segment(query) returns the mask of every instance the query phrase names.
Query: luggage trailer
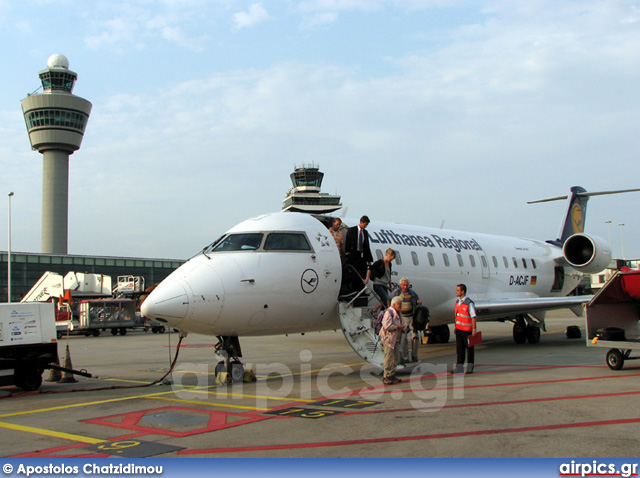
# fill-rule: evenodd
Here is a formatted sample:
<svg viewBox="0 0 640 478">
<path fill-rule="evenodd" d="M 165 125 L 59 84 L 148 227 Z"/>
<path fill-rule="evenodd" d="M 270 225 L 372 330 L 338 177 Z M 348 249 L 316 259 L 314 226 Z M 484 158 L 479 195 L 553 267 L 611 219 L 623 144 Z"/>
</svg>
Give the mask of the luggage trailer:
<svg viewBox="0 0 640 478">
<path fill-rule="evenodd" d="M 640 270 L 623 270 L 617 272 L 594 296 L 586 306 L 586 324 L 587 332 L 586 342 L 588 347 L 604 347 L 609 349 L 606 355 L 606 362 L 610 369 L 615 370 L 622 369 L 626 360 L 632 360 L 640 358 L 639 356 L 632 357 L 631 353 L 635 350 L 640 350 Z"/>
</svg>

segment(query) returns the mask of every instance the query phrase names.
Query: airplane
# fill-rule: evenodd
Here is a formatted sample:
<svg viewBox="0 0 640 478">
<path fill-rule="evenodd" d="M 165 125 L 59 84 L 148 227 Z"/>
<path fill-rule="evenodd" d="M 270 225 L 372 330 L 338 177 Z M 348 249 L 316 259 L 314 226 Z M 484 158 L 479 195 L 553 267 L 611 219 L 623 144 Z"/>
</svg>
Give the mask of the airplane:
<svg viewBox="0 0 640 478">
<path fill-rule="evenodd" d="M 382 367 L 383 352 L 367 311 L 377 302 L 374 294 L 365 287 L 357 293 L 345 296 L 341 289 L 346 276 L 336 244 L 328 229 L 334 217 L 300 212 L 279 211 L 242 221 L 173 272 L 151 292 L 141 306 L 142 315 L 181 331 L 217 336 L 216 352 L 222 358 L 215 370 L 229 373 L 229 383 L 241 380 L 244 373 L 239 337 L 289 334 L 341 329 L 354 351 L 370 363 Z M 612 256 L 608 241 L 584 233 L 587 202 L 590 196 L 636 191 L 640 189 L 591 193 L 578 186 L 570 188 L 572 194 L 533 202 L 568 199 L 567 210 L 557 239 L 545 241 L 373 221 L 368 226 L 371 250 L 379 260 L 388 247 L 397 251 L 393 269 L 395 282 L 406 276 L 430 312 L 429 327 L 435 342 L 446 343 L 450 337 L 449 324 L 454 322 L 453 308 L 456 284 L 465 283 L 475 303 L 479 321 L 513 322 L 513 338 L 518 343 L 539 343 L 547 310 L 569 308 L 578 316 L 582 315 L 582 307 L 592 296 L 568 296 L 581 281 L 583 275 L 600 272 L 610 264 Z M 343 219 L 343 226 L 359 224 L 357 219 Z"/>
</svg>

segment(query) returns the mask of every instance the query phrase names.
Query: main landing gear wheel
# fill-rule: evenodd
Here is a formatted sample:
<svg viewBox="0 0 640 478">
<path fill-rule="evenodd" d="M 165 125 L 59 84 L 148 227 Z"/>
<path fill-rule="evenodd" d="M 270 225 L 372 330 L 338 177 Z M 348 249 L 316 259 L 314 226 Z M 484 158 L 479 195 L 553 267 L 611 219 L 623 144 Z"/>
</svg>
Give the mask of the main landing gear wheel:
<svg viewBox="0 0 640 478">
<path fill-rule="evenodd" d="M 516 344 L 524 344 L 527 339 L 527 326 L 525 321 L 522 316 L 518 316 L 514 324 L 513 329 L 513 338 Z"/>
<path fill-rule="evenodd" d="M 531 344 L 536 344 L 540 342 L 541 332 L 540 333 L 540 328 L 534 325 L 528 325 L 526 328 L 526 335 L 527 341 Z"/>
<path fill-rule="evenodd" d="M 621 351 L 617 349 L 610 349 L 607 353 L 606 358 L 606 362 L 610 369 L 615 370 L 619 370 L 623 368 L 624 362 L 624 357 Z"/>
<path fill-rule="evenodd" d="M 448 325 L 441 325 L 439 326 L 431 326 L 430 329 L 434 339 L 434 343 L 447 343 L 450 338 L 450 331 Z"/>
</svg>

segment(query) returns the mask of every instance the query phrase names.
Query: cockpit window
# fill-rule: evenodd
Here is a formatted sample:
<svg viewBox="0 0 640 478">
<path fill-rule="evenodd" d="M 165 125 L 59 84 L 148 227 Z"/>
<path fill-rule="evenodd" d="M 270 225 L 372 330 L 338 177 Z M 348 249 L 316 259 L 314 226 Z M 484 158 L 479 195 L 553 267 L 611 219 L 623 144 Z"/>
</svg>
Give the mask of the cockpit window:
<svg viewBox="0 0 640 478">
<path fill-rule="evenodd" d="M 284 250 L 307 251 L 312 250 L 305 235 L 301 233 L 295 233 L 275 232 L 268 235 L 264 245 L 264 250 Z"/>
<path fill-rule="evenodd" d="M 242 233 L 240 234 L 230 234 L 220 241 L 212 248 L 210 252 L 243 251 L 249 251 L 258 249 L 262 241 L 263 235 L 262 233 Z"/>
</svg>

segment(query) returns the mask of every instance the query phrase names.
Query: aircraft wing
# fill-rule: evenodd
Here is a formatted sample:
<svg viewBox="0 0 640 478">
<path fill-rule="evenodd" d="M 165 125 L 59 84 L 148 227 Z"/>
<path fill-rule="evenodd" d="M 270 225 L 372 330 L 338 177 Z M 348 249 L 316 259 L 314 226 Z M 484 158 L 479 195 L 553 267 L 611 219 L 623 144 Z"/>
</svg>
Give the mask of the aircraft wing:
<svg viewBox="0 0 640 478">
<path fill-rule="evenodd" d="M 529 298 L 504 299 L 484 300 L 474 300 L 477 313 L 479 320 L 493 320 L 516 314 L 533 314 L 544 311 L 556 309 L 569 308 L 578 316 L 582 316 L 582 306 L 592 299 L 593 295 L 584 295 L 580 296 Z"/>
</svg>

